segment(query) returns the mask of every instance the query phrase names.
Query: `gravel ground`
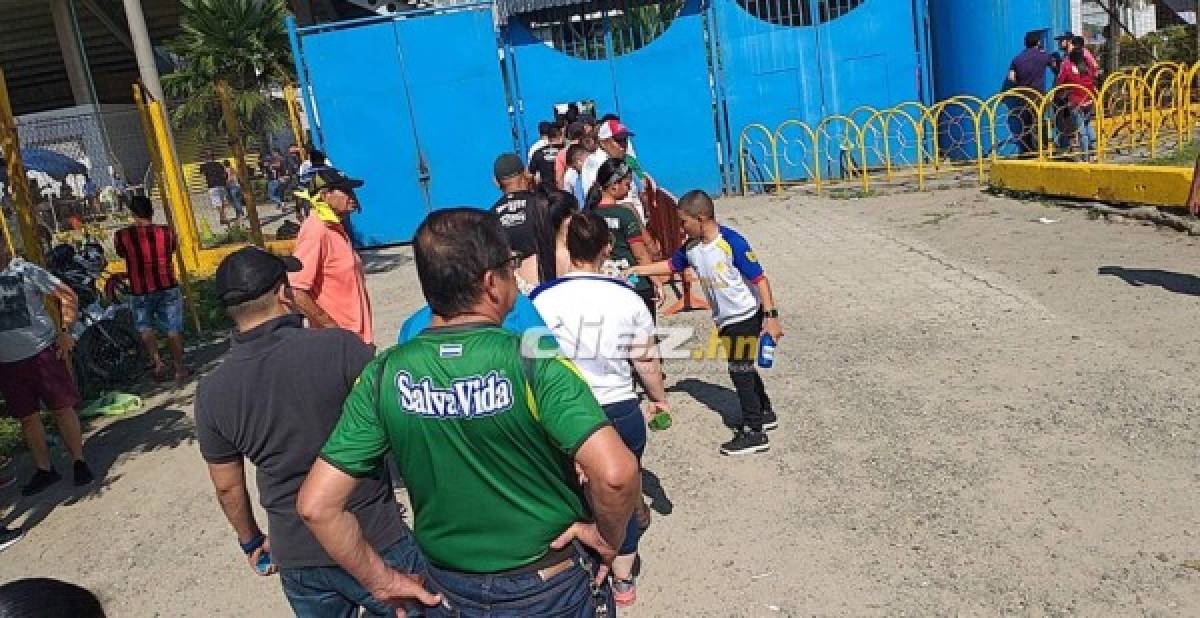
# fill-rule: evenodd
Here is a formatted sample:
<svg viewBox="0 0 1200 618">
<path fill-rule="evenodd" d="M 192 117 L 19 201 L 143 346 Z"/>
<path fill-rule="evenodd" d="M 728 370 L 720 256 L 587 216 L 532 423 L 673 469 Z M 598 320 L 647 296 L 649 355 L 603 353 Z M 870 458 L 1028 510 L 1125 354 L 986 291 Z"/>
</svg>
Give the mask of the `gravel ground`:
<svg viewBox="0 0 1200 618">
<path fill-rule="evenodd" d="M 718 214 L 752 241 L 774 284 L 787 332 L 766 382 L 782 421 L 768 455 L 723 459 L 715 447 L 727 437 L 721 421 L 736 401 L 721 364 L 674 360 L 667 367 L 676 409 L 674 428 L 651 437 L 643 484 L 657 513 L 643 544 L 645 567 L 633 616 L 728 616 L 1016 614 L 1025 615 L 1200 615 L 1200 531 L 1195 493 L 1197 386 L 1191 378 L 1199 335 L 1192 326 L 1200 249 L 1192 238 L 1148 227 L 1090 221 L 1084 214 L 965 190 L 852 200 L 803 197 L 723 200 Z M 106 475 L 103 486 L 80 497 L 64 487 L 36 502 L 22 501 L 8 488 L 0 497 L 17 503 L 3 521 L 38 521 L 25 540 L 2 554 L 0 579 L 52 574 L 96 589 L 115 616 L 287 616 L 277 582 L 249 574 L 215 502 L 192 437 L 190 390 L 152 396 L 153 410 L 94 429 L 87 446 Z M 419 298 L 408 250 L 386 250 L 368 255 L 379 340 L 389 340 Z M 708 316 L 692 312 L 663 321 L 708 328 Z"/>
</svg>

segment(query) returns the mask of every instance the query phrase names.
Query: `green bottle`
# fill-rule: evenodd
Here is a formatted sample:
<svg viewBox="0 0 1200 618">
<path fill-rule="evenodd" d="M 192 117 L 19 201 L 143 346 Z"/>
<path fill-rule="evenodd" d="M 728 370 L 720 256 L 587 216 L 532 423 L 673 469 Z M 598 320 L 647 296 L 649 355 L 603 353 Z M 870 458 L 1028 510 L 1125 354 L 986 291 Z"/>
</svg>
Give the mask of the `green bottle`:
<svg viewBox="0 0 1200 618">
<path fill-rule="evenodd" d="M 651 419 L 648 425 L 651 430 L 656 431 L 662 431 L 671 427 L 672 423 L 672 418 L 669 413 L 663 410 L 659 410 Z"/>
</svg>

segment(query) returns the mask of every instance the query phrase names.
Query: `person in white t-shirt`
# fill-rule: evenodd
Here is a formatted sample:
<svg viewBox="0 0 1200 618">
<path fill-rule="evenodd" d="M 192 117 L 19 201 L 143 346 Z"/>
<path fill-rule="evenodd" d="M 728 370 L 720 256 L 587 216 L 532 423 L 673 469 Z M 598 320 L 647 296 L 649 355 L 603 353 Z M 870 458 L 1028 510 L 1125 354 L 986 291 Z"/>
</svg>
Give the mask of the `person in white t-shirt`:
<svg viewBox="0 0 1200 618">
<path fill-rule="evenodd" d="M 530 146 L 525 159 L 527 165 L 531 165 L 534 154 L 540 149 L 549 143 L 549 136 L 553 122 L 543 121 L 538 123 L 539 138 Z"/>
<path fill-rule="evenodd" d="M 536 308 L 558 340 L 562 353 L 576 364 L 628 448 L 640 459 L 646 444 L 646 421 L 656 410 L 669 410 L 655 338 L 654 323 L 642 297 L 623 281 L 600 273 L 612 247 L 611 235 L 607 222 L 596 213 L 588 211 L 573 215 L 567 224 L 566 243 L 572 267 L 565 275 L 534 290 L 531 297 Z M 640 531 L 637 515 L 630 518 L 625 541 L 612 565 L 614 598 L 618 606 L 627 606 L 637 599 L 633 573 Z M 643 411 L 634 388 L 634 370 L 644 386 L 649 399 L 648 409 Z"/>
<path fill-rule="evenodd" d="M 600 166 L 609 158 L 625 161 L 633 172 L 633 177 L 629 192 L 622 202 L 635 210 L 644 226 L 647 221 L 640 194 L 654 182 L 641 168 L 640 164 L 630 151 L 630 139 L 635 135 L 618 119 L 611 119 L 603 122 L 598 126 L 596 137 L 599 148 L 585 162 L 583 172 L 584 193 L 587 193 L 595 182 Z"/>
</svg>

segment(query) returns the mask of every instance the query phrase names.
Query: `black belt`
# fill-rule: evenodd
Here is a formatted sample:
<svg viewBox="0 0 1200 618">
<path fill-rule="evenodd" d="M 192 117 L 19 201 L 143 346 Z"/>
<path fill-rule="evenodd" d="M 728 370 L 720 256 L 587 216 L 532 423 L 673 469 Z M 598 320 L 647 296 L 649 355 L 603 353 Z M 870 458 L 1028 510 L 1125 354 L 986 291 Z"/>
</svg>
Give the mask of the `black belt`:
<svg viewBox="0 0 1200 618">
<path fill-rule="evenodd" d="M 496 576 L 513 576 L 531 573 L 559 565 L 564 562 L 570 560 L 575 560 L 579 554 L 572 543 L 565 547 L 557 550 L 551 549 L 542 557 L 530 564 L 504 571 L 488 574 Z"/>
</svg>

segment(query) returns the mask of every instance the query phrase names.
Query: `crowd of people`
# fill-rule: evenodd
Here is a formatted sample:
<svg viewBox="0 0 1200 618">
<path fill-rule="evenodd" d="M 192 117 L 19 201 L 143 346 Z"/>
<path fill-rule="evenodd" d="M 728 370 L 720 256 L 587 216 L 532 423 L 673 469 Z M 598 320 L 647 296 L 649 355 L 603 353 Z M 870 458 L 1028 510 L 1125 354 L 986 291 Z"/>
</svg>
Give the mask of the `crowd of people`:
<svg viewBox="0 0 1200 618">
<path fill-rule="evenodd" d="M 303 220 L 308 214 L 308 200 L 293 200 L 295 190 L 307 187 L 315 171 L 332 167 L 332 163 L 327 161 L 324 152 L 310 147 L 305 154 L 298 145 L 292 144 L 284 153 L 277 149 L 264 149 L 260 154 L 257 168 L 251 170 L 250 178 L 265 180 L 265 195 L 267 202 L 285 208 L 289 204 L 295 203 L 298 217 Z M 204 180 L 210 206 L 218 212 L 219 221 L 223 225 L 237 223 L 246 217 L 245 192 L 250 189 L 242 187 L 240 178 L 232 159 L 216 161 L 212 152 L 208 151 L 198 169 Z M 227 211 L 231 206 L 233 211 L 232 218 Z"/>
<path fill-rule="evenodd" d="M 686 245 L 668 248 L 650 229 L 643 197 L 658 189 L 633 152 L 632 133 L 615 115 L 598 120 L 583 116 L 541 126 L 542 137 L 524 157 L 508 152 L 497 157 L 492 172 L 502 195 L 491 209 L 455 208 L 435 211 L 420 225 L 412 246 L 424 305 L 404 322 L 395 345 L 378 354 L 363 264 L 347 232 L 363 183 L 324 163 L 308 170 L 306 187 L 313 213 L 301 225 L 293 255 L 284 258 L 250 246 L 226 256 L 215 273 L 215 293 L 235 325 L 230 350 L 221 365 L 200 380 L 195 400 L 196 434 L 221 507 L 254 574 L 279 576 L 286 598 L 299 616 L 395 615 L 397 608 L 429 616 L 510 615 L 599 616 L 636 603 L 640 538 L 650 525 L 651 514 L 640 493 L 640 461 L 649 445 L 648 422 L 671 410 L 655 325 L 665 283 L 690 268 L 711 304 L 741 408 L 719 453 L 732 456 L 766 452 L 777 418 L 752 353 L 761 334 L 784 336 L 771 286 L 746 238 L 718 222 L 712 198 L 691 190 L 676 205 Z M 169 229 L 153 226 L 148 201 L 134 201 L 135 225 L 118 233 L 118 245 L 140 280 L 138 327 L 157 352 L 156 331 L 166 332 L 176 372 L 185 371 L 173 345 L 179 330 Z M 64 371 L 56 328 L 44 327 L 32 354 L 0 333 L 0 386 L 18 414 L 47 404 L 69 428 L 78 396 L 40 386 Z M 0 323 L 15 324 L 14 309 L 37 312 L 44 294 L 68 296 L 49 274 L 16 259 L 1 275 L 14 279 L 23 297 L 0 306 Z M 266 533 L 255 518 L 244 462 L 255 465 L 259 501 L 267 513 Z M 76 484 L 90 481 L 77 431 L 67 440 L 76 462 Z M 408 528 L 392 492 L 400 478 L 412 504 L 413 522 Z M 155 371 L 166 372 L 165 362 L 153 356 Z"/>
<path fill-rule="evenodd" d="M 1102 76 L 1099 65 L 1082 37 L 1067 31 L 1054 39 L 1060 48 L 1053 54 L 1045 50 L 1041 32 L 1029 32 L 1024 39 L 1025 49 L 1011 61 L 1006 83 L 1007 87 L 1036 92 L 1039 98 L 1034 100 L 1014 96 L 1009 122 L 1012 137 L 1021 155 L 1037 154 L 1042 145 L 1037 143 L 1039 134 L 1037 129 L 1038 117 L 1037 105 L 1047 90 L 1047 71 L 1051 71 L 1056 92 L 1052 107 L 1056 132 L 1054 145 L 1063 152 L 1077 151 L 1084 160 L 1090 158 L 1096 142 L 1096 130 L 1093 124 L 1096 115 L 1095 101 Z"/>
</svg>

